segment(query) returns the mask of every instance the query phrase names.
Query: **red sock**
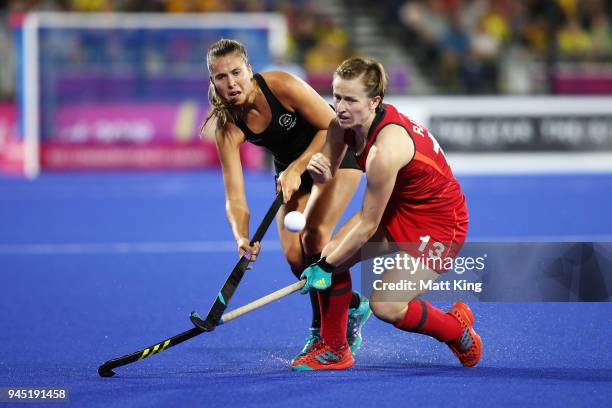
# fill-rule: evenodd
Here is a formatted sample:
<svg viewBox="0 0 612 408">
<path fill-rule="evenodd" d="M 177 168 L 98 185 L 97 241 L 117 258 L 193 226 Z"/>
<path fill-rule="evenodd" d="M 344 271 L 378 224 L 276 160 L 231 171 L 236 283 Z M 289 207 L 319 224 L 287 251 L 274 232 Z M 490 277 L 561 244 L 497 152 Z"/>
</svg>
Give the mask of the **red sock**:
<svg viewBox="0 0 612 408">
<path fill-rule="evenodd" d="M 346 342 L 346 334 L 348 318 L 348 306 L 352 296 L 352 289 L 350 272 L 348 271 L 342 273 L 333 275 L 332 283 L 329 289 L 319 293 L 319 300 L 321 312 L 321 336 L 327 343 L 333 347 L 338 347 Z"/>
<path fill-rule="evenodd" d="M 402 330 L 410 332 L 414 332 L 428 335 L 442 342 L 446 342 L 457 339 L 463 334 L 463 330 L 460 324 L 456 318 L 433 306 L 428 302 L 417 299 L 409 302 L 406 314 L 402 320 L 393 325 Z"/>
</svg>

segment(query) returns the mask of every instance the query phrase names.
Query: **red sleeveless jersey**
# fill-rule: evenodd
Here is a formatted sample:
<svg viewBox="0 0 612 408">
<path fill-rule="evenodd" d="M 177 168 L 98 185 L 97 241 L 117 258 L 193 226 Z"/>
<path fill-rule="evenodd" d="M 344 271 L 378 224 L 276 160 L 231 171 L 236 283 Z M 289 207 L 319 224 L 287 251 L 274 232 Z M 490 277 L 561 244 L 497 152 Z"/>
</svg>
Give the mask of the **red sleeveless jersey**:
<svg viewBox="0 0 612 408">
<path fill-rule="evenodd" d="M 356 155 L 358 163 L 362 170 L 366 172 L 366 162 L 369 152 L 381 130 L 388 125 L 394 124 L 404 128 L 414 143 L 415 153 L 411 161 L 399 170 L 393 191 L 387 205 L 381 222 L 393 240 L 413 256 L 454 257 L 465 240 L 467 232 L 468 214 L 465 197 L 447 162 L 443 152 L 436 140 L 426 129 L 399 112 L 393 105 L 383 104 L 379 109 L 370 129 L 363 153 Z M 354 145 L 354 134 L 350 130 L 345 133 L 345 141 L 350 146 Z"/>
</svg>

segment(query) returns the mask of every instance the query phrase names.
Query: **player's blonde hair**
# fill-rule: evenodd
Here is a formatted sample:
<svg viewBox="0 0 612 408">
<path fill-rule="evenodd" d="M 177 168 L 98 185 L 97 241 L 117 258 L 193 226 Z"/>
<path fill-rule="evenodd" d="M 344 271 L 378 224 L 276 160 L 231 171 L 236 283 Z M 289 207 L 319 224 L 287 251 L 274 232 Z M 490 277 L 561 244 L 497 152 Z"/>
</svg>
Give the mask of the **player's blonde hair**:
<svg viewBox="0 0 612 408">
<path fill-rule="evenodd" d="M 361 77 L 361 81 L 364 86 L 367 95 L 371 98 L 378 96 L 383 100 L 387 86 L 387 76 L 381 63 L 375 60 L 370 58 L 352 57 L 342 62 L 335 71 L 333 75 L 340 78 L 349 80 Z"/>
<path fill-rule="evenodd" d="M 201 134 L 203 133 L 207 123 L 213 118 L 216 119 L 216 123 L 217 129 L 223 129 L 227 123 L 235 123 L 235 117 L 230 105 L 219 95 L 213 83 L 210 82 L 208 92 L 208 98 L 211 109 L 204 121 L 200 130 Z M 210 46 L 207 51 L 206 60 L 208 70 L 212 75 L 212 64 L 215 59 L 231 54 L 236 53 L 248 66 L 248 54 L 244 45 L 236 40 L 222 38 Z"/>
</svg>

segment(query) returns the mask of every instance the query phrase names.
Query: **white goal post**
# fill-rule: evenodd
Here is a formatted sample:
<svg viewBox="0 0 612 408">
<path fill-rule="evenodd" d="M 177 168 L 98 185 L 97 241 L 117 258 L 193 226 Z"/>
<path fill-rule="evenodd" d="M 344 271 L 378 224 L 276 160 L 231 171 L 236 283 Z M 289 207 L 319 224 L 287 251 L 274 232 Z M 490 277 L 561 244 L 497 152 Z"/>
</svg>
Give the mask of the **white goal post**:
<svg viewBox="0 0 612 408">
<path fill-rule="evenodd" d="M 40 104 L 41 100 L 40 81 L 40 30 L 57 28 L 92 29 L 150 29 L 154 30 L 185 29 L 243 29 L 248 28 L 269 30 L 268 47 L 272 55 L 284 54 L 287 44 L 287 25 L 284 16 L 274 13 L 196 13 L 178 14 L 150 13 L 73 13 L 37 12 L 26 15 L 23 24 L 23 55 L 22 68 L 23 98 L 22 113 L 24 144 L 24 172 L 27 178 L 34 178 L 40 173 Z"/>
</svg>

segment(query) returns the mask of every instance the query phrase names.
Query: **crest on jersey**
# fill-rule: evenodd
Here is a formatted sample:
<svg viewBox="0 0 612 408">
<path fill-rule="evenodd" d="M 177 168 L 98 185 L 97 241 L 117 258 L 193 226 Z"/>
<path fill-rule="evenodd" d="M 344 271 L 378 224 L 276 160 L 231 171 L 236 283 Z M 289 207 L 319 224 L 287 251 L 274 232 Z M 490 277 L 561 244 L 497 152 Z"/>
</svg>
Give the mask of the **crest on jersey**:
<svg viewBox="0 0 612 408">
<path fill-rule="evenodd" d="M 287 131 L 291 130 L 295 125 L 297 121 L 297 117 L 291 114 L 287 114 L 287 113 L 280 116 L 279 121 L 280 126 L 286 130 Z"/>
</svg>

